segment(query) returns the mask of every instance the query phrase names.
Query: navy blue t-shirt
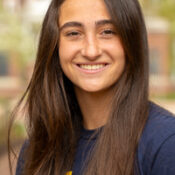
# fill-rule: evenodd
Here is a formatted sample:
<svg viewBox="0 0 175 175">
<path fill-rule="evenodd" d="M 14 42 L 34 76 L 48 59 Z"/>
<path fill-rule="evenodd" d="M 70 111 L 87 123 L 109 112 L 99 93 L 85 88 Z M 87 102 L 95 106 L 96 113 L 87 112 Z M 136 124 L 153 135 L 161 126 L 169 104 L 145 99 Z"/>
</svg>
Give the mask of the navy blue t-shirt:
<svg viewBox="0 0 175 175">
<path fill-rule="evenodd" d="M 138 166 L 140 175 L 175 175 L 175 116 L 171 113 L 164 109 L 153 103 L 150 103 L 149 116 L 148 120 L 146 124 L 139 142 L 137 153 Z M 95 130 L 88 130 L 82 129 L 81 136 L 79 140 L 76 152 L 75 158 L 72 169 L 72 175 L 82 175 L 83 169 L 86 165 L 86 161 L 89 154 L 90 154 L 89 150 L 93 150 L 92 149 L 98 136 L 98 134 L 94 136 Z M 23 154 L 24 150 L 27 146 L 27 142 L 22 148 L 19 157 L 16 171 L 16 175 L 21 175 L 22 170 L 24 163 L 24 158 Z"/>
</svg>

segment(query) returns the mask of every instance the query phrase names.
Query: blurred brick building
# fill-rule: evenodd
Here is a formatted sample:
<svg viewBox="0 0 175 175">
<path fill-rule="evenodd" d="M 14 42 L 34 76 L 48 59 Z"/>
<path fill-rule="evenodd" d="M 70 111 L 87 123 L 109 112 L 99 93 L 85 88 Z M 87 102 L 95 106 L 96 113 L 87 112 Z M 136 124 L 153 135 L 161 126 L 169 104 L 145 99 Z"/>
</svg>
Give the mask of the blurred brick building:
<svg viewBox="0 0 175 175">
<path fill-rule="evenodd" d="M 146 18 L 146 22 L 148 33 L 149 50 L 150 60 L 150 87 L 151 93 L 158 94 L 170 92 L 174 90 L 174 85 L 172 80 L 171 79 L 171 57 L 170 55 L 171 43 L 169 31 L 169 23 L 165 20 L 158 17 L 148 17 Z"/>
<path fill-rule="evenodd" d="M 22 91 L 24 91 L 22 82 L 21 81 L 21 76 L 30 76 L 32 71 L 32 67 L 31 67 L 33 64 L 28 65 L 26 69 L 26 75 L 21 75 L 19 64 L 17 63 L 17 59 L 15 53 L 8 53 L 0 48 L 0 98 L 13 97 L 14 97 Z M 29 26 L 35 24 L 40 24 L 43 18 L 43 16 L 47 9 L 50 2 L 50 0 L 3 0 L 2 4 L 4 9 L 6 10 L 13 15 L 13 13 L 19 15 L 19 17 L 24 24 Z M 0 21 L 0 24 L 1 27 L 0 31 L 7 26 L 3 26 Z"/>
</svg>

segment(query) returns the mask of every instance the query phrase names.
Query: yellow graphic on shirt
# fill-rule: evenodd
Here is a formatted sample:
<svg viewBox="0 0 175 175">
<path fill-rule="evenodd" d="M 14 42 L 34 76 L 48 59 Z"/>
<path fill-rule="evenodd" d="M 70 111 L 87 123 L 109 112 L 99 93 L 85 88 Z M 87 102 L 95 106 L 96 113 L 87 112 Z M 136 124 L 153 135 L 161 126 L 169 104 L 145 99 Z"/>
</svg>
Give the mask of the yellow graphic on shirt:
<svg viewBox="0 0 175 175">
<path fill-rule="evenodd" d="M 72 175 L 72 171 L 69 171 L 65 174 L 68 175 Z"/>
</svg>

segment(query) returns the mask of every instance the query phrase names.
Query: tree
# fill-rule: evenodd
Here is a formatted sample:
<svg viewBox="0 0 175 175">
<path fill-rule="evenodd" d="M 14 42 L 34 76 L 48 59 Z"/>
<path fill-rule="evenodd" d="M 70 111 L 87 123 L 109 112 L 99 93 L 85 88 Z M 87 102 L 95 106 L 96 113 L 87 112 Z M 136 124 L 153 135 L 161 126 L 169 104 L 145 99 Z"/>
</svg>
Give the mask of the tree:
<svg viewBox="0 0 175 175">
<path fill-rule="evenodd" d="M 28 26 L 24 25 L 21 20 L 19 15 L 15 13 L 10 13 L 6 10 L 2 8 L 2 0 L 0 0 L 0 47 L 1 45 L 0 50 L 1 52 L 5 52 L 11 57 L 12 55 L 16 61 L 21 69 L 25 69 L 25 65 L 32 59 L 34 59 L 35 51 L 34 38 L 34 34 L 29 30 Z"/>
<path fill-rule="evenodd" d="M 147 15 L 153 15 L 160 16 L 169 21 L 170 26 L 170 30 L 169 30 L 171 37 L 171 47 L 172 47 L 170 52 L 171 52 L 171 71 L 173 76 L 175 77 L 175 43 L 175 0 L 139 0 L 141 1 L 143 5 L 144 13 Z"/>
</svg>

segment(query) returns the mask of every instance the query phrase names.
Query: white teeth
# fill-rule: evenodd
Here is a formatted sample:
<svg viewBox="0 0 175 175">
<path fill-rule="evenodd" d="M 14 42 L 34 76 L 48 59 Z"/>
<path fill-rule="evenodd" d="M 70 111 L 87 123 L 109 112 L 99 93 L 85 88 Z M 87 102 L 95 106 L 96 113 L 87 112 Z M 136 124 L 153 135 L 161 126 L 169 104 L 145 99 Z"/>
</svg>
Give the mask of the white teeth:
<svg viewBox="0 0 175 175">
<path fill-rule="evenodd" d="M 87 65 L 81 64 L 78 66 L 84 69 L 91 70 L 95 70 L 105 67 L 105 64 L 91 65 Z"/>
</svg>

